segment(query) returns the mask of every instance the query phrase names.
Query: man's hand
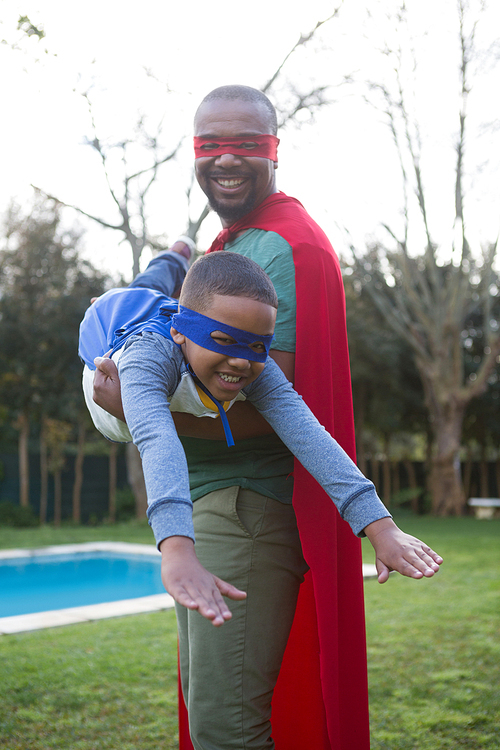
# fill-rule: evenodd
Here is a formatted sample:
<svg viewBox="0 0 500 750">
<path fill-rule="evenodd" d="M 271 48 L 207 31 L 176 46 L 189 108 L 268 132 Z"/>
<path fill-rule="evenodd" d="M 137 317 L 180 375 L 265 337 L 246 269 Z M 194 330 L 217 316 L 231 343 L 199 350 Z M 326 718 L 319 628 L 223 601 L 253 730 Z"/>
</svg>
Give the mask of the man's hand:
<svg viewBox="0 0 500 750">
<path fill-rule="evenodd" d="M 186 537 L 178 536 L 173 536 L 162 541 L 159 547 L 162 554 L 162 581 L 168 593 L 180 604 L 189 609 L 196 610 L 204 617 L 212 622 L 214 626 L 219 627 L 232 617 L 231 613 L 222 596 L 226 596 L 234 600 L 244 600 L 247 594 L 212 574 L 203 567 L 197 558 L 192 540 Z"/>
<path fill-rule="evenodd" d="M 388 580 L 390 572 L 394 570 L 405 576 L 419 579 L 423 577 L 431 577 L 438 571 L 443 559 L 423 542 L 403 532 L 390 518 L 387 517 L 371 523 L 363 530 L 374 548 L 376 555 L 376 566 L 378 574 L 378 582 L 383 583 Z"/>
<path fill-rule="evenodd" d="M 93 359 L 97 369 L 94 376 L 93 397 L 94 402 L 113 416 L 125 422 L 125 418 L 122 404 L 120 382 L 117 368 L 115 362 L 106 356 Z"/>
</svg>

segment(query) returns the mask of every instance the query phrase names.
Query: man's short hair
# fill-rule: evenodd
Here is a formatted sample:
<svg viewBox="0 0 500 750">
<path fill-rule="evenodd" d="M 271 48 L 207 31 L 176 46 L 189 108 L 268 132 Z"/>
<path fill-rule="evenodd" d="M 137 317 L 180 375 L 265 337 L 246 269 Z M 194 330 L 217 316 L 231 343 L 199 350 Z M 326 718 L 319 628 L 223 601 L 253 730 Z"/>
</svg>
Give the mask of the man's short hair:
<svg viewBox="0 0 500 750">
<path fill-rule="evenodd" d="M 183 306 L 203 314 L 208 310 L 214 295 L 244 297 L 257 300 L 277 309 L 278 303 L 277 294 L 269 277 L 256 262 L 242 255 L 228 251 L 218 251 L 202 256 L 190 268 L 183 283 L 179 302 Z"/>
<path fill-rule="evenodd" d="M 195 116 L 195 122 L 198 112 L 204 103 L 215 100 L 235 100 L 248 101 L 260 104 L 267 110 L 268 118 L 269 133 L 273 135 L 277 134 L 278 127 L 276 110 L 271 102 L 266 95 L 257 89 L 248 86 L 240 85 L 226 85 L 215 89 L 205 96 L 199 106 Z"/>
</svg>

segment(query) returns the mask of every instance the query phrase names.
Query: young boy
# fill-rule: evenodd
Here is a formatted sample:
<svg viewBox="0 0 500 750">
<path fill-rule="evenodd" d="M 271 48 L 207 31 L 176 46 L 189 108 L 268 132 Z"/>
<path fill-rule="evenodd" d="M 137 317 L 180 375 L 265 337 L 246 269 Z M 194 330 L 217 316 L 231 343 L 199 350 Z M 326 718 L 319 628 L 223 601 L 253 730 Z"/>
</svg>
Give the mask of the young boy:
<svg viewBox="0 0 500 750">
<path fill-rule="evenodd" d="M 99 420 L 101 410 L 86 397 L 97 427 L 112 439 L 132 439 L 140 450 L 148 495 L 148 517 L 162 556 L 162 581 L 177 603 L 196 610 L 218 627 L 232 616 L 220 594 L 236 600 L 245 598 L 245 593 L 208 572 L 198 561 L 195 552 L 187 463 L 169 411 L 188 411 L 202 416 L 208 413 L 225 419 L 225 412 L 237 398 L 247 398 L 267 420 L 281 439 L 326 491 L 355 534 L 369 536 L 385 576 L 391 568 L 413 578 L 430 577 L 438 570 L 442 559 L 426 545 L 400 531 L 377 496 L 373 484 L 365 478 L 332 437 L 323 429 L 272 359 L 267 357 L 273 336 L 278 298 L 269 277 L 256 263 L 241 255 L 226 251 L 203 256 L 190 269 L 183 284 L 179 302 L 154 290 L 133 288 L 113 290 L 101 296 L 87 312 L 80 331 L 80 355 L 86 363 L 84 378 L 86 393 L 91 392 L 93 360 L 110 347 L 118 362 L 124 412 L 130 437 L 125 432 L 126 425 L 108 415 L 105 427 Z M 90 351 L 99 331 L 102 351 Z M 225 425 L 228 444 L 233 444 L 229 426 Z"/>
</svg>

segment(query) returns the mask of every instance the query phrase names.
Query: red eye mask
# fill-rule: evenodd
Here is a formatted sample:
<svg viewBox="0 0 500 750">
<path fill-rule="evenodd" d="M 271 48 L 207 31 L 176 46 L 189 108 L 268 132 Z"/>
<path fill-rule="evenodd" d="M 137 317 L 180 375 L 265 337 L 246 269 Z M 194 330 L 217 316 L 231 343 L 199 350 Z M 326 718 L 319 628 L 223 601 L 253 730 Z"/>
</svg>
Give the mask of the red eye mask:
<svg viewBox="0 0 500 750">
<path fill-rule="evenodd" d="M 228 137 L 212 138 L 194 137 L 195 158 L 208 157 L 214 158 L 227 153 L 238 156 L 247 157 L 259 157 L 269 159 L 277 163 L 277 147 L 279 143 L 279 139 L 274 135 L 266 134 L 246 137 Z"/>
</svg>

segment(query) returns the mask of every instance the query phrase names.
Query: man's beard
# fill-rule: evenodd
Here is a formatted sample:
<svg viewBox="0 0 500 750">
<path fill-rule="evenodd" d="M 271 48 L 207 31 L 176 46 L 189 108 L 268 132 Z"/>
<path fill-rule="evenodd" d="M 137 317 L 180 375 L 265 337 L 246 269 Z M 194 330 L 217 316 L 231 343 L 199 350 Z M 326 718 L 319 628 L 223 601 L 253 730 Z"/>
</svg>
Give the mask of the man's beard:
<svg viewBox="0 0 500 750">
<path fill-rule="evenodd" d="M 205 192 L 209 201 L 210 208 L 217 213 L 219 217 L 230 224 L 234 223 L 253 210 L 256 204 L 257 196 L 254 182 L 245 202 L 232 205 L 229 201 L 225 203 L 217 200 L 214 196 L 210 186 L 207 186 Z"/>
</svg>

